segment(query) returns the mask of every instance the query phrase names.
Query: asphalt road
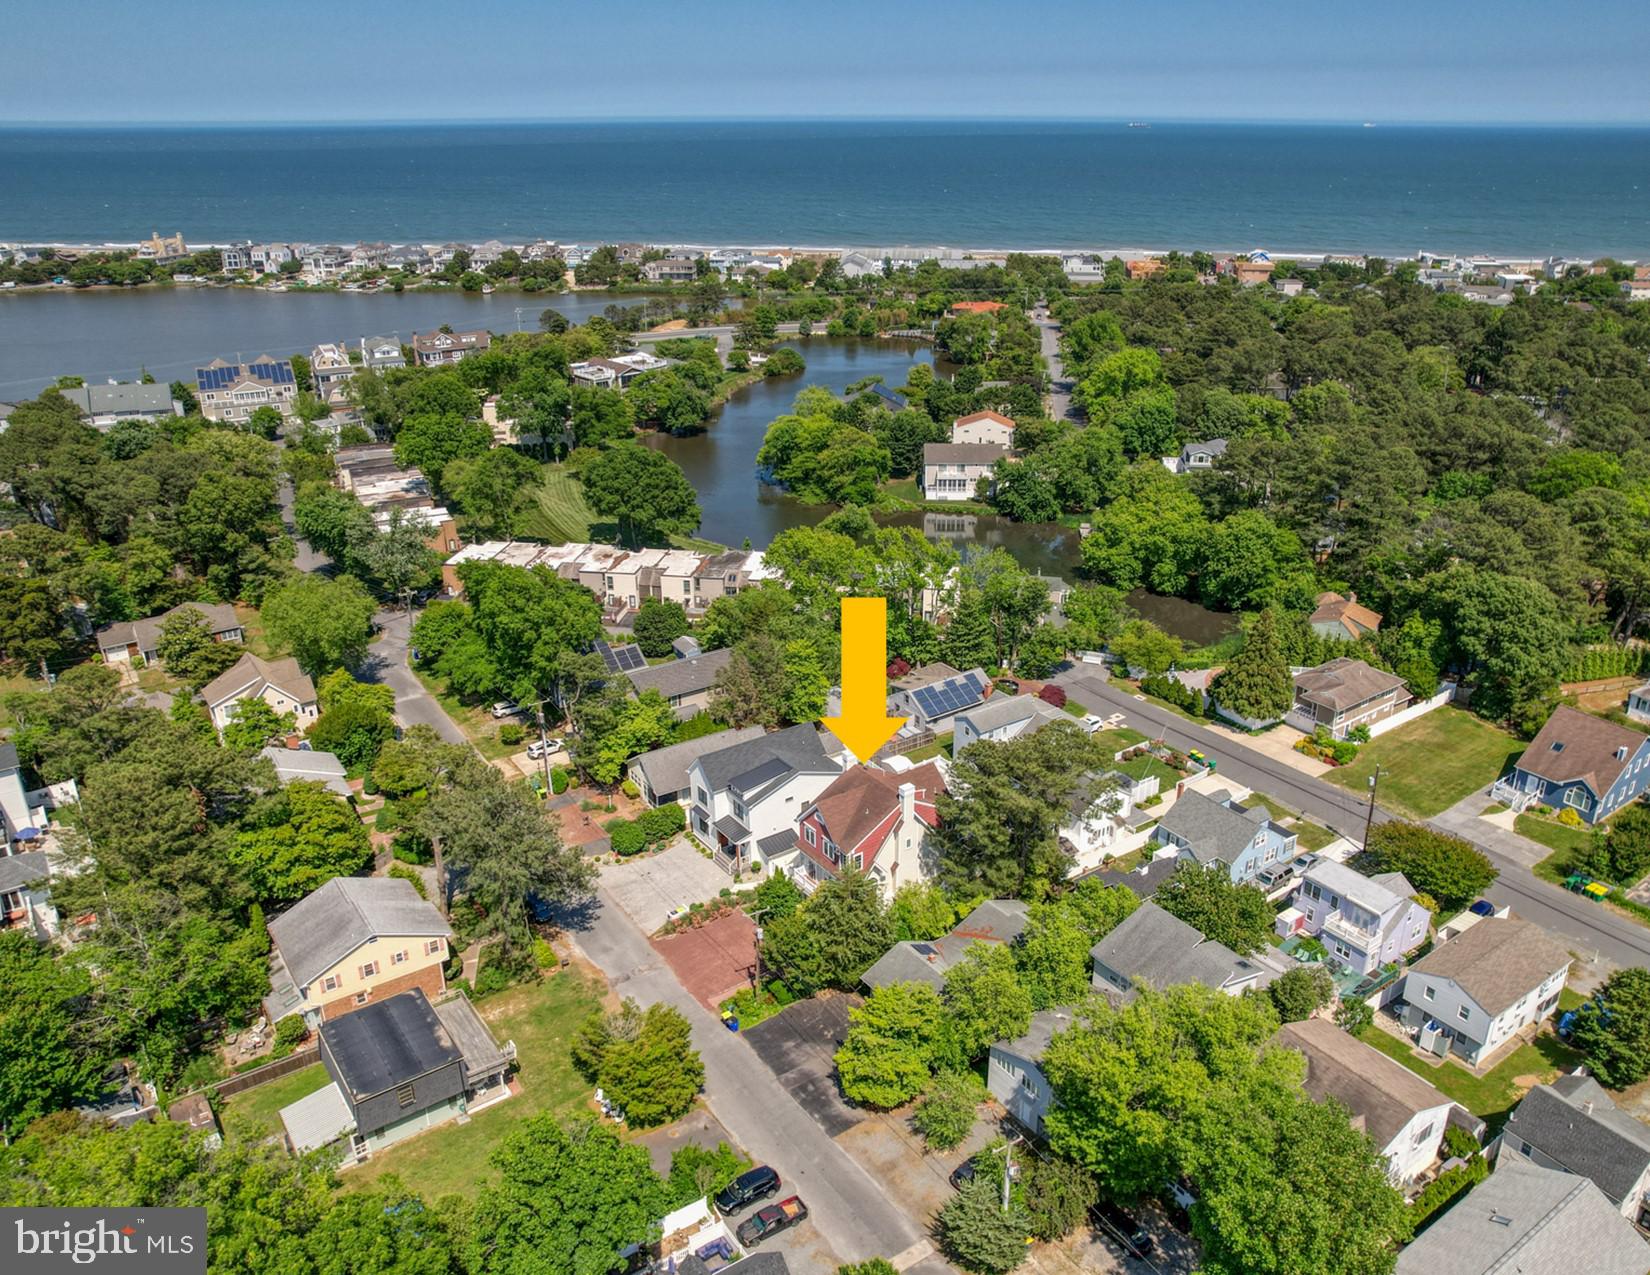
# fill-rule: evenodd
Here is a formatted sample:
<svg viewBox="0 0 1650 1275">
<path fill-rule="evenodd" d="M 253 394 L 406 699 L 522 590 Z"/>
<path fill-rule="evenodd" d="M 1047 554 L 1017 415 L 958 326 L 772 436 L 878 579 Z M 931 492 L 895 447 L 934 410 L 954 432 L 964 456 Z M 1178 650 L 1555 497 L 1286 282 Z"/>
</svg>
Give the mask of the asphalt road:
<svg viewBox="0 0 1650 1275">
<path fill-rule="evenodd" d="M 1049 404 L 1051 418 L 1057 420 L 1076 419 L 1071 399 L 1072 381 L 1066 377 L 1059 347 L 1060 324 L 1051 319 L 1039 319 L 1034 317 L 1033 321 L 1040 330 L 1041 338 L 1041 351 L 1047 363 L 1050 377 Z"/>
<path fill-rule="evenodd" d="M 332 565 L 328 556 L 314 549 L 297 532 L 293 516 L 294 490 L 289 480 L 282 476 L 278 486 L 278 499 L 284 528 L 296 545 L 295 567 L 301 572 L 313 572 Z"/>
<path fill-rule="evenodd" d="M 379 612 L 375 619 L 381 629 L 358 673 L 363 680 L 390 686 L 395 694 L 395 715 L 404 728 L 420 724 L 432 726 L 441 737 L 451 743 L 467 744 L 468 740 L 464 733 L 414 675 L 407 662 L 408 638 L 413 618 L 405 612 Z"/>
<path fill-rule="evenodd" d="M 1362 845 L 1370 804 L 1347 790 L 1325 782 L 1237 742 L 1232 735 L 1211 731 L 1112 685 L 1096 673 L 1080 665 L 1055 677 L 1076 700 L 1102 715 L 1114 709 L 1125 712 L 1131 726 L 1183 751 L 1193 747 L 1217 759 L 1218 772 L 1311 816 Z M 1577 954 L 1622 965 L 1650 965 L 1650 931 L 1531 874 L 1531 856 L 1517 837 L 1456 809 L 1429 821 L 1433 826 L 1469 840 L 1492 860 L 1501 874 L 1485 896 L 1568 941 Z M 1376 805 L 1372 819 L 1377 824 L 1396 817 Z"/>
<path fill-rule="evenodd" d="M 607 975 L 615 992 L 644 1004 L 669 1003 L 686 1015 L 705 1068 L 705 1098 L 718 1120 L 759 1163 L 771 1163 L 808 1206 L 813 1224 L 842 1261 L 860 1261 L 879 1256 L 894 1258 L 926 1240 L 887 1195 L 886 1190 L 840 1148 L 761 1061 L 741 1034 L 731 1033 L 682 987 L 668 966 L 605 892 L 599 892 L 593 907 L 562 919 L 581 951 Z M 925 1262 L 919 1270 L 945 1269 Z"/>
</svg>

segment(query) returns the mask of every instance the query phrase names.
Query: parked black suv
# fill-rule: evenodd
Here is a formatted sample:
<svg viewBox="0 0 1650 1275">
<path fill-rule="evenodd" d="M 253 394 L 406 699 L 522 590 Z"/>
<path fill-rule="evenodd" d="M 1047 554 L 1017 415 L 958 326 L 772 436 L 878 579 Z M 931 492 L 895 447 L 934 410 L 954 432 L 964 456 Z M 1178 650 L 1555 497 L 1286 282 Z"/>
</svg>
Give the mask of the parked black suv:
<svg viewBox="0 0 1650 1275">
<path fill-rule="evenodd" d="M 719 1212 L 725 1216 L 738 1212 L 757 1200 L 770 1198 L 776 1194 L 782 1182 L 776 1171 L 766 1166 L 759 1166 L 743 1174 L 716 1196 L 714 1202 Z"/>
<path fill-rule="evenodd" d="M 1102 1201 L 1097 1206 L 1097 1212 L 1104 1221 L 1124 1243 L 1129 1248 L 1140 1258 L 1148 1257 L 1155 1248 L 1154 1240 L 1139 1224 L 1134 1217 L 1120 1207 L 1107 1201 Z"/>
</svg>

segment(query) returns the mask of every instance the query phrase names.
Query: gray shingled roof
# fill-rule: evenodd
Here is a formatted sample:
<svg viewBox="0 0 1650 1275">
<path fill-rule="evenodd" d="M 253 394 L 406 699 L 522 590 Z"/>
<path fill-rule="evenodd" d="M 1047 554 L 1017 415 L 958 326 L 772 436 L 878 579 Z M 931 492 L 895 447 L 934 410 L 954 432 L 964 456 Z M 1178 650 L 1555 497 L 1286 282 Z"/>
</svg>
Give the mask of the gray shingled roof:
<svg viewBox="0 0 1650 1275">
<path fill-rule="evenodd" d="M 1650 1266 L 1650 1246 L 1587 1178 L 1538 1167 L 1519 1157 L 1503 1155 L 1491 1176 L 1455 1202 L 1399 1255 L 1395 1275 L 1547 1275 L 1553 1272 L 1584 1272 L 1588 1275 L 1643 1275 Z"/>
<path fill-rule="evenodd" d="M 688 787 L 688 767 L 701 756 L 761 737 L 766 733 L 762 726 L 750 726 L 703 736 L 638 755 L 628 762 L 629 770 L 641 770 L 654 793 L 675 793 Z"/>
<path fill-rule="evenodd" d="M 667 699 L 704 692 L 711 688 L 717 675 L 731 660 L 732 648 L 724 648 L 697 655 L 635 670 L 627 674 L 638 695 L 647 689 L 655 689 Z"/>
<path fill-rule="evenodd" d="M 1251 971 L 1253 964 L 1220 943 L 1205 939 L 1198 930 L 1154 904 L 1147 901 L 1091 948 L 1091 958 L 1131 981 L 1139 980 L 1157 989 L 1175 985 L 1197 983 L 1217 989 Z"/>
<path fill-rule="evenodd" d="M 41 849 L 7 856 L 0 856 L 0 892 L 15 890 L 51 879 L 47 853 Z"/>
<path fill-rule="evenodd" d="M 84 413 L 94 416 L 105 413 L 142 412 L 169 415 L 174 411 L 174 401 L 169 385 L 160 383 L 144 384 L 94 384 L 61 390 L 63 397 L 71 401 Z"/>
<path fill-rule="evenodd" d="M 316 694 L 313 682 L 301 669 L 294 658 L 288 657 L 266 662 L 248 652 L 228 670 L 202 688 L 201 697 L 208 706 L 215 706 L 244 694 L 260 694 L 264 684 L 272 685 L 301 703 L 315 703 Z"/>
<path fill-rule="evenodd" d="M 1266 809 L 1258 806 L 1252 809 L 1227 806 L 1224 802 L 1230 794 L 1221 788 L 1208 796 L 1192 789 L 1183 793 L 1161 820 L 1160 827 L 1188 842 L 1193 858 L 1205 864 L 1218 860 L 1229 864 L 1252 843 L 1259 829 L 1269 821 Z"/>
<path fill-rule="evenodd" d="M 1566 1075 L 1531 1090 L 1509 1116 L 1505 1129 L 1507 1145 L 1517 1147 L 1524 1141 L 1571 1172 L 1591 1179 L 1612 1203 L 1619 1205 L 1632 1192 L 1650 1161 L 1650 1128 L 1618 1108 L 1597 1081 L 1587 1076 Z"/>
<path fill-rule="evenodd" d="M 1004 451 L 995 444 L 927 443 L 923 449 L 923 465 L 950 464 L 969 464 L 990 466 L 1005 456 Z"/>
<path fill-rule="evenodd" d="M 1544 982 L 1548 976 L 1570 964 L 1570 954 L 1540 927 L 1515 915 L 1503 918 L 1484 917 L 1461 934 L 1440 945 L 1409 969 L 1411 973 L 1448 978 L 1460 987 L 1493 1018 Z"/>
<path fill-rule="evenodd" d="M 825 768 L 826 753 L 818 731 L 811 723 L 803 723 L 706 754 L 699 759 L 698 764 L 713 792 L 721 792 L 736 779 L 749 773 L 772 758 L 781 759 L 797 770 Z"/>
<path fill-rule="evenodd" d="M 329 881 L 268 923 L 270 934 L 298 987 L 303 987 L 371 938 L 378 936 L 451 937 L 451 929 L 434 906 L 420 898 L 410 882 L 396 878 L 339 878 Z"/>
<path fill-rule="evenodd" d="M 969 945 L 975 942 L 1013 942 L 1026 927 L 1028 908 L 1023 901 L 1008 899 L 980 902 L 948 935 L 934 940 L 898 942 L 862 976 L 862 982 L 874 988 L 910 981 L 927 983 L 936 988 L 942 987 L 945 971 L 962 959 Z"/>
<path fill-rule="evenodd" d="M 996 729 L 1034 717 L 1040 718 L 1044 723 L 1070 717 L 1062 710 L 1033 695 L 996 695 L 982 705 L 970 708 L 958 714 L 956 720 L 966 719 L 977 734 L 985 735 Z"/>
<path fill-rule="evenodd" d="M 1019 1037 L 998 1043 L 998 1047 L 1015 1056 L 1035 1062 L 1040 1061 L 1055 1034 L 1072 1026 L 1075 1012 L 1073 1006 L 1057 1006 L 1050 1009 L 1037 1012 L 1031 1017 L 1027 1031 Z"/>
<path fill-rule="evenodd" d="M 210 632 L 214 634 L 240 629 L 243 625 L 232 605 L 195 602 L 187 602 L 150 617 L 134 621 L 113 623 L 99 628 L 95 634 L 100 650 L 109 650 L 136 643 L 141 651 L 155 649 L 163 625 L 171 617 L 187 609 L 199 612 L 207 621 Z"/>
</svg>

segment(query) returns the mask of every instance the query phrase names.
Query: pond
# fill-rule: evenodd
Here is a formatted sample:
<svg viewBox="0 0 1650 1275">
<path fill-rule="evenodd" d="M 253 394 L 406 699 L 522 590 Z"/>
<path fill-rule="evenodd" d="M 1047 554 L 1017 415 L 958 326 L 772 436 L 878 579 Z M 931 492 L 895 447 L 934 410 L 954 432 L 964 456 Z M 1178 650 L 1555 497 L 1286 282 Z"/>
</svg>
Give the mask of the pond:
<svg viewBox="0 0 1650 1275">
<path fill-rule="evenodd" d="M 1143 589 L 1137 589 L 1126 595 L 1126 601 L 1141 618 L 1149 621 L 1191 646 L 1210 646 L 1239 628 L 1239 617 L 1234 613 L 1217 612 L 1191 601 L 1177 597 L 1153 594 Z"/>
</svg>

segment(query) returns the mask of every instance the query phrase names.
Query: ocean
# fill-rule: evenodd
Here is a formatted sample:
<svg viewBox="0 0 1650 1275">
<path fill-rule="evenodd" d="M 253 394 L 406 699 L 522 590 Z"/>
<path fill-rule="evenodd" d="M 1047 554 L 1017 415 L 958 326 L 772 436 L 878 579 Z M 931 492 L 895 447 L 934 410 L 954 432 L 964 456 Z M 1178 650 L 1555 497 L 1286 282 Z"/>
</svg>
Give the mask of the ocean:
<svg viewBox="0 0 1650 1275">
<path fill-rule="evenodd" d="M 75 128 L 0 128 L 0 242 L 121 242 L 180 229 L 188 240 L 426 241 L 532 238 L 877 247 L 905 244 L 1011 248 L 1358 250 L 1409 256 L 1419 250 L 1650 258 L 1650 129 L 1254 124 L 892 121 Z"/>
</svg>

